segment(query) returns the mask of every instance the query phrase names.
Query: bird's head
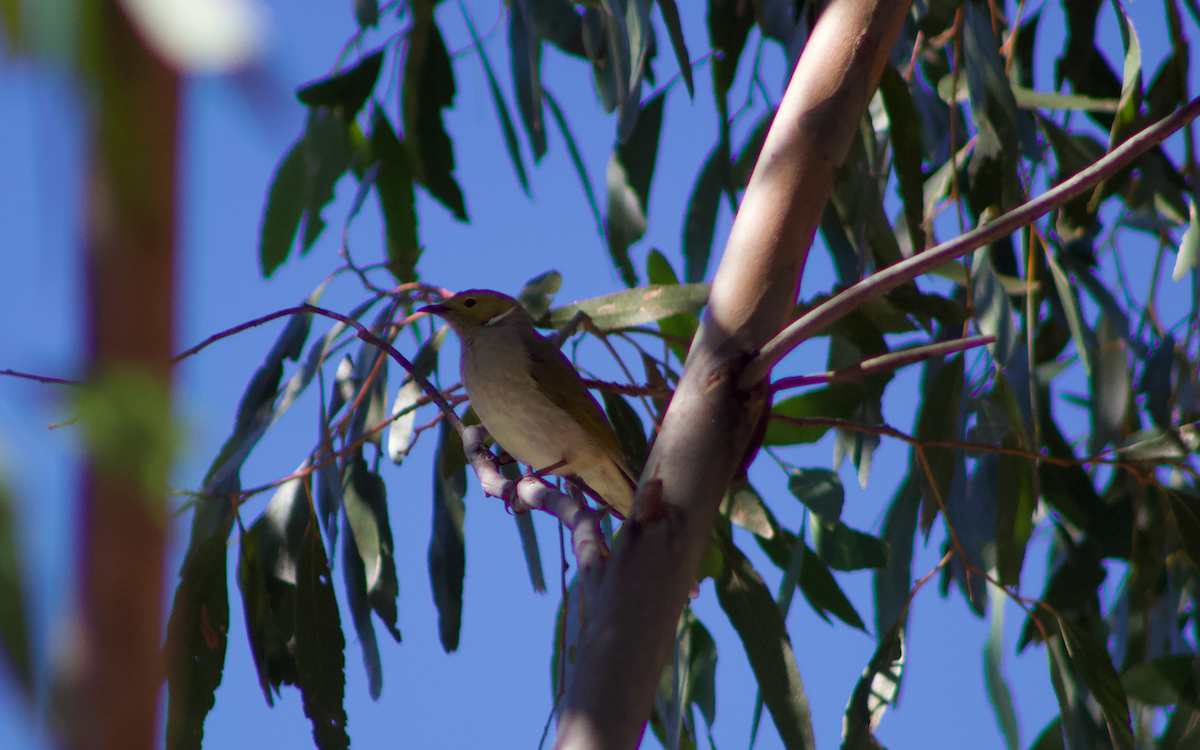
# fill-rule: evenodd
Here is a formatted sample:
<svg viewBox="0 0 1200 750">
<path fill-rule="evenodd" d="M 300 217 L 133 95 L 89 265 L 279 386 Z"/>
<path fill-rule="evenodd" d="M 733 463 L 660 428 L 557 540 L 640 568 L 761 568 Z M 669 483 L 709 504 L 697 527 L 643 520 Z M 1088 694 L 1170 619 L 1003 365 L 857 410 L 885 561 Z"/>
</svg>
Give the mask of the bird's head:
<svg viewBox="0 0 1200 750">
<path fill-rule="evenodd" d="M 420 310 L 443 317 L 461 336 L 492 326 L 514 323 L 528 318 L 522 306 L 516 299 L 494 291 L 477 289 L 460 292 L 438 304 L 428 305 Z"/>
</svg>

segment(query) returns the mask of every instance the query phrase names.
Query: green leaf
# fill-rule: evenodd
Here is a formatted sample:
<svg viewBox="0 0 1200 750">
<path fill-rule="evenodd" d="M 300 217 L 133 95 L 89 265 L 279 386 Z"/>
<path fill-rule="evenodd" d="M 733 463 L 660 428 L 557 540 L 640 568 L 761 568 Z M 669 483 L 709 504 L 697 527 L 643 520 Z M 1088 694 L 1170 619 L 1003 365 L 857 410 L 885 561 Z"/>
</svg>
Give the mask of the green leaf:
<svg viewBox="0 0 1200 750">
<path fill-rule="evenodd" d="M 532 19 L 535 32 L 538 37 L 551 43 L 565 53 L 583 59 L 588 59 L 587 52 L 584 46 L 582 30 L 582 18 L 571 0 L 528 0 L 527 9 Z"/>
<path fill-rule="evenodd" d="M 954 441 L 957 436 L 959 411 L 964 379 L 964 360 L 961 354 L 939 368 L 923 398 L 917 418 L 916 436 L 922 443 Z M 927 535 L 939 510 L 939 497 L 942 504 L 948 496 L 955 469 L 955 448 L 924 447 L 925 466 L 918 460 L 916 466 L 919 476 L 923 502 L 921 529 Z"/>
<path fill-rule="evenodd" d="M 460 0 L 459 4 L 473 41 L 476 52 L 484 68 L 494 106 L 502 127 L 507 149 L 522 188 L 527 196 L 531 195 L 519 142 L 506 102 L 484 48 L 464 3 Z M 518 22 L 519 0 L 513 10 L 513 15 L 510 25 L 510 34 Z M 522 56 L 514 55 L 512 64 L 516 67 Z M 544 152 L 544 127 L 542 128 L 542 144 Z"/>
<path fill-rule="evenodd" d="M 269 705 L 273 705 L 272 688 L 277 695 L 281 684 L 297 684 L 299 680 L 292 642 L 295 631 L 295 600 L 298 560 L 304 535 L 312 517 L 310 509 L 311 481 L 309 477 L 288 481 L 277 490 L 264 512 L 242 536 L 237 575 L 245 606 L 246 624 L 260 682 Z M 307 460 L 297 469 L 298 474 L 310 465 Z"/>
<path fill-rule="evenodd" d="M 696 313 L 684 312 L 664 318 L 658 321 L 659 330 L 668 338 L 667 345 L 681 363 L 686 361 L 692 340 L 698 328 L 698 319 Z M 647 257 L 647 277 L 651 285 L 678 285 L 678 278 L 670 264 L 663 254 L 656 249 L 652 249 Z"/>
<path fill-rule="evenodd" d="M 1120 100 L 1110 134 L 1109 151 L 1127 138 L 1136 129 L 1142 108 L 1143 91 L 1140 46 L 1137 35 L 1119 0 L 1113 0 L 1112 4 L 1120 31 L 1125 52 Z"/>
<path fill-rule="evenodd" d="M 905 622 L 903 617 L 881 635 L 879 645 L 857 684 L 848 703 L 843 723 L 843 750 L 867 750 L 877 745 L 872 736 L 878 727 L 889 702 L 895 700 L 899 690 L 905 663 Z"/>
<path fill-rule="evenodd" d="M 531 513 L 514 514 L 523 551 L 534 592 L 542 595 L 546 590 L 546 585 L 533 518 Z M 517 473 L 519 479 L 519 469 Z"/>
<path fill-rule="evenodd" d="M 1098 587 L 1103 583 L 1107 573 L 1093 552 L 1077 548 L 1070 551 L 1069 557 L 1051 576 L 1040 598 L 1058 615 L 1067 616 L 1082 612 L 1096 596 Z M 1042 630 L 1052 637 L 1055 633 L 1055 616 L 1042 607 L 1034 607 L 1025 622 L 1017 644 L 1017 653 L 1021 652 L 1029 642 L 1042 642 Z M 1041 623 L 1042 629 L 1036 624 Z"/>
<path fill-rule="evenodd" d="M 635 477 L 640 476 L 649 452 L 648 443 L 641 420 L 637 413 L 624 397 L 619 394 L 604 391 L 602 394 L 605 410 L 621 444 L 622 450 L 630 469 Z"/>
<path fill-rule="evenodd" d="M 348 459 L 344 484 L 344 499 L 343 508 L 358 552 L 364 566 L 366 592 L 370 606 L 379 616 L 397 642 L 401 640 L 397 625 L 398 614 L 397 603 L 399 588 L 394 557 L 394 548 L 388 513 L 385 484 L 381 476 L 369 470 L 361 448 Z"/>
<path fill-rule="evenodd" d="M 738 526 L 762 538 L 771 539 L 776 532 L 777 526 L 759 493 L 744 479 L 733 484 L 728 488 L 720 508 L 722 515 Z"/>
<path fill-rule="evenodd" d="M 1186 696 L 1194 696 L 1196 692 L 1195 677 L 1193 673 L 1194 655 L 1174 655 L 1159 658 L 1134 665 L 1119 678 L 1128 697 L 1150 706 L 1169 706 L 1177 703 Z"/>
<path fill-rule="evenodd" d="M 328 563 L 315 519 L 311 518 L 302 538 L 297 565 L 295 655 L 304 710 L 312 724 L 315 744 L 322 750 L 349 748 L 349 738 L 346 732 L 347 719 L 344 707 L 344 653 L 345 643 Z"/>
<path fill-rule="evenodd" d="M 1200 561 L 1200 499 L 1190 494 L 1170 488 L 1164 488 L 1176 526 L 1183 543 L 1184 548 L 1193 562 Z"/>
<path fill-rule="evenodd" d="M 711 48 L 713 52 L 712 67 L 713 84 L 719 112 L 724 113 L 726 108 L 726 96 L 736 76 L 739 59 L 745 45 L 748 34 L 755 22 L 754 8 L 749 4 L 735 0 L 709 0 L 707 22 Z"/>
<path fill-rule="evenodd" d="M 461 440 L 455 431 L 443 419 L 434 467 L 433 488 L 433 525 L 428 557 L 429 569 L 435 604 L 439 613 L 439 634 L 443 648 L 448 654 L 458 648 L 461 627 L 463 586 L 465 575 L 465 541 L 463 527 L 465 514 L 466 474 Z"/>
<path fill-rule="evenodd" d="M 1119 444 L 1128 435 L 1126 417 L 1132 397 L 1132 375 L 1129 359 L 1129 352 L 1124 343 L 1119 329 L 1115 328 L 1107 315 L 1101 315 L 1096 331 L 1097 348 L 1094 352 L 1091 379 L 1091 415 L 1092 429 L 1088 442 L 1088 452 L 1094 456 L 1110 444 Z"/>
<path fill-rule="evenodd" d="M 803 556 L 799 576 L 799 587 L 807 602 L 824 620 L 827 611 L 848 625 L 866 632 L 864 623 L 828 568 L 818 555 L 801 540 L 797 541 L 804 545 Z"/>
<path fill-rule="evenodd" d="M 925 248 L 926 235 L 922 226 L 924 217 L 923 176 L 921 171 L 922 149 L 920 137 L 920 122 L 906 83 L 894 66 L 889 65 L 884 68 L 879 87 L 885 109 L 888 115 L 890 137 L 893 145 L 892 150 L 899 189 L 913 252 L 922 252 Z"/>
<path fill-rule="evenodd" d="M 388 269 L 400 283 L 411 283 L 417 280 L 416 265 L 423 251 L 418 238 L 418 223 L 413 175 L 407 150 L 398 138 L 382 108 L 376 103 L 372 109 L 370 144 L 371 155 L 380 166 L 375 182 L 383 217 Z"/>
<path fill-rule="evenodd" d="M 166 749 L 171 750 L 200 750 L 202 743 L 205 717 L 215 704 L 215 691 L 221 683 L 229 629 L 229 608 L 226 581 L 226 542 L 231 526 L 226 513 L 215 532 L 190 547 L 184 562 L 167 626 L 165 654 L 168 700 L 166 724 Z"/>
<path fill-rule="evenodd" d="M 547 89 L 543 88 L 543 98 L 549 107 L 563 137 L 573 165 L 583 187 L 595 220 L 598 232 L 601 236 L 605 236 L 604 225 L 586 167 L 564 114 L 557 102 Z"/>
<path fill-rule="evenodd" d="M 710 729 L 715 721 L 716 703 L 716 691 L 715 680 L 718 655 L 715 641 L 703 623 L 692 614 L 687 623 L 687 636 L 690 641 L 689 687 L 688 692 L 692 703 L 699 708 L 702 716 Z M 690 606 L 684 612 L 692 613 Z"/>
<path fill-rule="evenodd" d="M 1190 198 L 1188 199 L 1190 222 L 1186 231 L 1181 239 L 1172 275 L 1172 280 L 1177 282 L 1182 279 L 1186 272 L 1196 267 L 1200 262 L 1200 217 L 1197 212 L 1195 201 Z"/>
<path fill-rule="evenodd" d="M 694 98 L 694 86 L 692 69 L 690 59 L 682 31 L 679 13 L 675 0 L 659 0 L 658 5 L 664 20 L 680 70 L 681 74 L 690 97 Z"/>
<path fill-rule="evenodd" d="M 876 617 L 876 632 L 885 632 L 903 615 L 908 599 L 912 582 L 912 563 L 913 545 L 921 499 L 918 482 L 910 472 L 899 487 L 887 511 L 881 535 L 882 540 L 889 546 L 889 558 L 887 567 L 875 571 L 874 578 L 874 597 Z"/>
<path fill-rule="evenodd" d="M 330 110 L 323 108 L 312 108 L 309 112 L 302 149 L 305 172 L 304 180 L 305 200 L 304 228 L 301 243 L 301 254 L 307 254 L 326 225 L 321 216 L 322 209 L 334 200 L 334 187 L 348 169 L 350 164 L 350 152 L 347 140 L 346 123 Z"/>
<path fill-rule="evenodd" d="M 788 485 L 789 491 L 815 514 L 823 524 L 832 524 L 839 520 L 844 502 L 844 488 L 836 472 L 820 468 L 794 469 L 789 476 Z"/>
<path fill-rule="evenodd" d="M 288 258 L 306 207 L 306 185 L 307 171 L 304 152 L 304 138 L 300 138 L 289 150 L 277 167 L 270 186 L 260 231 L 259 252 L 260 270 L 264 278 L 269 278 Z"/>
<path fill-rule="evenodd" d="M 17 529 L 10 496 L 2 474 L 0 476 L 0 655 L 10 668 L 26 698 L 32 700 L 34 696 L 33 662 L 26 624 L 29 600 L 23 582 L 16 542 Z"/>
<path fill-rule="evenodd" d="M 547 143 L 543 109 L 540 68 L 542 43 L 541 37 L 537 34 L 528 4 L 530 0 L 517 0 L 510 5 L 509 34 L 509 53 L 517 103 L 534 155 L 535 163 L 540 161 L 547 151 Z"/>
<path fill-rule="evenodd" d="M 685 279 L 689 284 L 704 281 L 711 255 L 716 224 L 721 203 L 721 195 L 731 178 L 729 143 L 723 138 L 707 156 L 695 183 L 687 205 L 682 242 L 683 253 L 685 260 Z"/>
<path fill-rule="evenodd" d="M 1030 459 L 1020 456 L 1003 454 L 998 456 L 999 464 L 997 492 L 997 505 L 995 526 L 996 540 L 997 570 L 1000 582 L 1007 586 L 1018 586 L 1027 544 L 1033 529 L 1033 515 L 1036 508 L 1036 498 L 1033 488 L 1034 465 Z M 1013 449 L 1023 447 L 1018 441 L 1009 436 L 1001 441 L 1002 447 Z"/>
<path fill-rule="evenodd" d="M 434 20 L 432 1 L 419 0 L 413 4 L 413 21 L 408 37 L 401 92 L 401 105 L 405 136 L 404 143 L 408 146 L 414 177 L 461 222 L 469 222 L 462 192 L 454 176 L 455 164 L 453 144 L 445 129 L 442 110 L 452 107 L 456 91 L 453 68 L 441 34 Z"/>
<path fill-rule="evenodd" d="M 352 122 L 370 97 L 378 79 L 386 49 L 381 48 L 361 58 L 354 67 L 301 87 L 295 92 L 299 101 L 309 107 L 325 107 L 338 113 L 345 122 Z"/>
<path fill-rule="evenodd" d="M 1065 620 L 1060 620 L 1065 645 L 1084 683 L 1104 713 L 1114 745 L 1120 750 L 1131 750 L 1134 744 L 1127 699 L 1120 680 L 1113 666 L 1110 655 L 1105 645 L 1095 639 L 1090 632 Z"/>
<path fill-rule="evenodd" d="M 393 406 L 392 415 L 394 416 L 406 410 L 411 410 L 391 423 L 388 442 L 388 453 L 393 463 L 399 465 L 410 449 L 416 414 L 415 406 L 425 393 L 422 387 L 409 376 L 401 386 Z M 439 350 L 446 337 L 449 327 L 443 326 L 424 344 L 413 359 L 414 370 L 426 378 L 437 366 Z"/>
<path fill-rule="evenodd" d="M 354 0 L 354 9 L 356 21 L 361 29 L 378 26 L 379 7 L 378 0 Z"/>
<path fill-rule="evenodd" d="M 1006 603 L 1006 593 L 997 587 L 989 585 L 988 590 L 991 619 L 989 636 L 984 646 L 984 678 L 988 696 L 1008 750 L 1020 750 L 1021 746 L 1019 727 L 1013 705 L 1012 692 L 1007 679 L 1003 673 L 1003 660 L 1004 642 L 1003 635 L 1004 607 Z"/>
<path fill-rule="evenodd" d="M 862 389 L 854 385 L 834 385 L 804 393 L 773 405 L 771 412 L 772 416 L 802 419 L 807 418 L 829 418 L 850 419 L 862 399 Z M 817 442 L 831 427 L 818 425 L 796 425 L 772 420 L 766 430 L 763 446 L 772 446 L 803 444 Z"/>
<path fill-rule="evenodd" d="M 610 157 L 607 172 L 608 200 L 605 233 L 611 257 L 625 284 L 633 288 L 637 283 L 637 277 L 628 253 L 628 248 L 645 234 L 648 224 L 648 205 L 660 138 L 666 89 L 645 103 L 627 140 L 618 144 Z"/>
<path fill-rule="evenodd" d="M 606 332 L 642 325 L 685 312 L 696 313 L 706 304 L 710 285 L 704 284 L 685 284 L 661 286 L 653 285 L 635 288 L 578 302 L 551 310 L 548 322 L 551 328 L 561 328 L 571 321 L 576 313 L 582 311 L 588 314 L 597 329 Z"/>
<path fill-rule="evenodd" d="M 285 682 L 293 685 L 296 681 L 294 657 L 284 649 L 281 653 L 277 646 L 281 638 L 275 637 L 286 632 L 289 638 L 294 629 L 294 585 L 276 585 L 277 593 L 273 598 L 268 588 L 266 571 L 258 560 L 258 532 L 257 523 L 241 534 L 239 549 L 237 578 L 243 599 L 243 607 L 249 643 L 259 681 L 268 705 L 274 707 L 273 689 L 278 692 L 278 687 Z M 277 617 L 272 604 L 284 598 L 284 592 L 290 588 L 290 607 L 281 612 L 285 617 Z"/>
<path fill-rule="evenodd" d="M 719 603 L 740 637 L 766 705 L 770 711 L 785 748 L 792 749 L 815 747 L 808 704 L 785 622 L 771 593 L 749 561 L 736 546 L 726 530 L 722 539 L 726 567 L 715 583 Z"/>
<path fill-rule="evenodd" d="M 887 566 L 889 553 L 888 545 L 878 538 L 849 527 L 840 521 L 827 525 L 815 514 L 810 520 L 810 527 L 816 552 L 823 562 L 835 570 L 850 571 L 871 568 L 883 568 Z"/>
<path fill-rule="evenodd" d="M 554 296 L 561 288 L 562 276 L 557 270 L 551 270 L 529 280 L 523 287 L 517 298 L 533 320 L 539 320 L 549 312 Z"/>
<path fill-rule="evenodd" d="M 1092 368 L 1090 354 L 1090 348 L 1087 343 L 1090 331 L 1086 326 L 1080 311 L 1078 296 L 1067 275 L 1052 254 L 1046 253 L 1045 257 L 1052 274 L 1056 290 L 1066 315 L 1067 321 L 1076 350 L 1086 374 L 1090 377 Z"/>
<path fill-rule="evenodd" d="M 1041 733 L 1035 741 L 1030 750 L 1065 750 L 1061 715 L 1054 718 Z"/>
</svg>

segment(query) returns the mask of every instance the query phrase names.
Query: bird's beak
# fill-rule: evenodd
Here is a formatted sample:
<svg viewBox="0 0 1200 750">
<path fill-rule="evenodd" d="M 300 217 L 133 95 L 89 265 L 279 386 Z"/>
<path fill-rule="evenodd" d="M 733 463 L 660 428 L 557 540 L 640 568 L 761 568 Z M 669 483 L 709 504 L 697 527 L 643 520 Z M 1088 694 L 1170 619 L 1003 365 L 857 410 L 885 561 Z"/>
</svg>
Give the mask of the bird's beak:
<svg viewBox="0 0 1200 750">
<path fill-rule="evenodd" d="M 418 309 L 416 312 L 437 315 L 443 314 L 449 311 L 449 308 L 442 304 L 432 304 Z"/>
</svg>

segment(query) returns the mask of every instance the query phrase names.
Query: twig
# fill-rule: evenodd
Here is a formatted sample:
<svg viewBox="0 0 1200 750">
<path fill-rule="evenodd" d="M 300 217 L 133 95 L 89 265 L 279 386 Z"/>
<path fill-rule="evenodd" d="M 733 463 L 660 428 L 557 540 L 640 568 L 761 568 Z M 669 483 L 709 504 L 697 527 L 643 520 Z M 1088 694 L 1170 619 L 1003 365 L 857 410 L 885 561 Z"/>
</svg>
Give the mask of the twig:
<svg viewBox="0 0 1200 750">
<path fill-rule="evenodd" d="M 955 339 L 950 341 L 906 348 L 868 359 L 856 365 L 815 375 L 784 377 L 771 384 L 772 392 L 808 385 L 844 382 L 858 382 L 866 377 L 901 368 L 937 356 L 944 356 L 973 348 L 990 344 L 995 341 L 995 337 L 986 335 Z"/>
<path fill-rule="evenodd" d="M 36 381 L 41 383 L 62 385 L 79 387 L 85 384 L 80 381 L 70 380 L 21 372 L 10 369 L 0 370 L 0 376 L 8 376 Z"/>
</svg>

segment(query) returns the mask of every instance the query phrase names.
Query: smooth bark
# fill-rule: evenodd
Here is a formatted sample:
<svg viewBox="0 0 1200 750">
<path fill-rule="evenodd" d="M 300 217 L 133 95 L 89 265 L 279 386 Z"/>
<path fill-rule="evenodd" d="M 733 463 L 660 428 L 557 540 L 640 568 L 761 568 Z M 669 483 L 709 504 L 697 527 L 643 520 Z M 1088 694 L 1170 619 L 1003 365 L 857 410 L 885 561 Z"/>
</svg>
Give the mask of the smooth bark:
<svg viewBox="0 0 1200 750">
<path fill-rule="evenodd" d="M 633 748 L 641 738 L 663 667 L 669 657 L 678 617 L 695 583 L 700 558 L 709 539 L 721 497 L 742 462 L 757 423 L 769 403 L 765 378 L 750 388 L 738 387 L 740 373 L 755 352 L 782 328 L 791 314 L 810 243 L 834 183 L 909 5 L 899 0 L 834 0 L 823 13 L 796 68 L 765 143 L 715 277 L 707 310 L 680 384 L 644 472 L 633 513 L 607 567 L 596 616 L 582 637 L 578 669 L 567 693 L 555 745 L 560 748 Z"/>
</svg>

